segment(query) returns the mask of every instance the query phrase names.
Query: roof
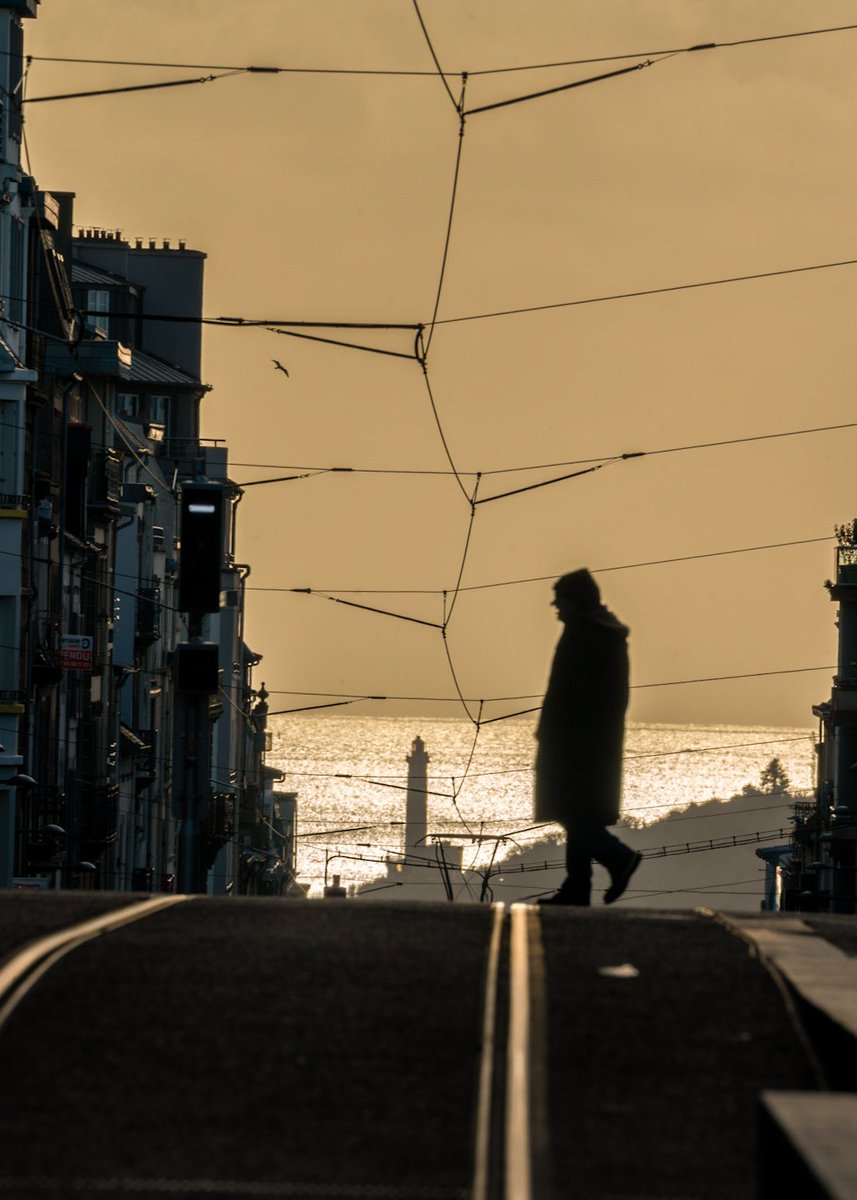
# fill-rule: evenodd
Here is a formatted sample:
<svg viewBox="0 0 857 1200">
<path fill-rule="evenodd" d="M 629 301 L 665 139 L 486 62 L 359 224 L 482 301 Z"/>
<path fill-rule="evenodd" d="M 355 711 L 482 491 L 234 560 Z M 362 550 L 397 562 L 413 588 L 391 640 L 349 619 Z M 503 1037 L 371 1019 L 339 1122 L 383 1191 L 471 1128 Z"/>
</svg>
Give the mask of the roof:
<svg viewBox="0 0 857 1200">
<path fill-rule="evenodd" d="M 188 372 L 155 356 L 138 349 L 132 349 L 115 340 L 94 338 L 84 340 L 78 344 L 73 356 L 65 345 L 58 342 L 49 342 L 46 353 L 46 361 L 49 368 L 62 375 L 71 374 L 73 370 L 81 370 L 93 376 L 118 378 L 120 391 L 123 384 L 145 384 L 203 392 L 210 390 L 210 385 L 205 384 Z"/>
<path fill-rule="evenodd" d="M 121 374 L 124 379 L 141 383 L 158 383 L 171 386 L 201 388 L 208 390 L 208 385 L 203 384 L 191 374 L 157 357 L 138 349 L 133 348 L 129 367 L 123 367 Z"/>
<path fill-rule="evenodd" d="M 103 269 L 79 261 L 73 260 L 71 270 L 71 280 L 73 284 L 82 284 L 104 288 L 121 286 L 127 289 L 138 290 L 138 286 L 123 277 Z"/>
</svg>

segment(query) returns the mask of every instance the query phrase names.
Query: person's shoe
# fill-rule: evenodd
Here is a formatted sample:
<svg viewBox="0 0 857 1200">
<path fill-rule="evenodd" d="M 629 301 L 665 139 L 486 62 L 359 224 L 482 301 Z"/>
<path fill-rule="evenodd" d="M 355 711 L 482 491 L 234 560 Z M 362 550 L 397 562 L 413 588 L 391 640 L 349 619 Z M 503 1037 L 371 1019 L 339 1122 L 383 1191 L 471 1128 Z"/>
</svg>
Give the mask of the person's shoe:
<svg viewBox="0 0 857 1200">
<path fill-rule="evenodd" d="M 642 854 L 638 852 L 631 852 L 623 868 L 615 875 L 611 874 L 611 886 L 604 892 L 604 904 L 611 904 L 620 898 L 624 893 L 633 874 L 642 860 Z"/>
</svg>

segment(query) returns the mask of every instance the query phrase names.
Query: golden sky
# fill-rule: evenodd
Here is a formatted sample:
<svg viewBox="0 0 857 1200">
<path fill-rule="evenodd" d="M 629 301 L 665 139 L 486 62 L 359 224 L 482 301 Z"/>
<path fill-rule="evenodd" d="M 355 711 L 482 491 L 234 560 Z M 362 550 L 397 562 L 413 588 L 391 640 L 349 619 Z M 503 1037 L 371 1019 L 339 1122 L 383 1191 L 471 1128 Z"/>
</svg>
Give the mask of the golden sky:
<svg viewBox="0 0 857 1200">
<path fill-rule="evenodd" d="M 633 720 L 807 725 L 829 689 L 836 652 L 835 610 L 823 586 L 833 569 L 833 526 L 857 515 L 853 466 L 857 427 L 776 439 L 768 435 L 853 422 L 855 265 L 572 306 L 570 302 L 856 259 L 854 126 L 857 29 L 664 56 L 660 52 L 857 23 L 855 0 L 648 0 L 421 0 L 422 16 L 456 102 L 467 70 L 466 110 L 650 60 L 652 65 L 602 82 L 466 117 L 447 265 L 426 375 L 417 361 L 281 337 L 261 330 L 206 330 L 204 436 L 226 439 L 238 482 L 319 466 L 361 469 L 248 489 L 239 507 L 239 558 L 252 564 L 246 631 L 276 709 L 320 701 L 294 693 L 454 697 L 449 657 L 472 712 L 492 717 L 538 703 L 557 633 L 549 578 L 585 564 L 596 573 L 606 602 L 631 628 Z M 187 243 L 208 253 L 205 314 L 288 320 L 429 324 L 437 293 L 459 141 L 460 116 L 436 73 L 412 0 L 43 0 L 38 20 L 26 22 L 30 96 L 204 75 L 213 67 L 263 65 L 306 70 L 233 76 L 197 86 L 35 105 L 26 114 L 31 167 L 40 187 L 77 192 L 77 223 Z M 599 461 L 609 464 L 590 474 L 470 508 L 476 472 L 483 472 L 477 499 L 542 481 Z M 288 591 L 313 588 L 440 625 L 448 617 L 445 642 L 440 630 Z M 44 62 L 41 55 L 201 65 L 205 70 Z M 628 55 L 611 61 L 491 74 L 478 71 Z M 391 331 L 372 343 L 410 354 L 414 334 Z M 419 700 L 406 710 L 455 715 L 459 708 Z M 443 320 L 548 305 L 541 311 L 447 323 Z M 405 706 L 375 703 L 351 711 L 401 712 Z M 723 675 L 755 678 L 650 687 Z M 449 613 L 469 534 L 461 591 Z"/>
</svg>

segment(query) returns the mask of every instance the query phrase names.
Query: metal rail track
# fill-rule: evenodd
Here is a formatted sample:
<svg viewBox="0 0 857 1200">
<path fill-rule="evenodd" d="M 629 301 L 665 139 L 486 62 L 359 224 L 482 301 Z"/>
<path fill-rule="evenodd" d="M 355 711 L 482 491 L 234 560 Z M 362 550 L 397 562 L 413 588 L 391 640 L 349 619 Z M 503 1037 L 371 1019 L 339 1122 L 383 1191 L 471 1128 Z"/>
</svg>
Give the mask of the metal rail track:
<svg viewBox="0 0 857 1200">
<path fill-rule="evenodd" d="M 0 1030 L 26 995 L 54 964 L 77 947 L 122 926 L 145 918 L 165 908 L 190 899 L 185 895 L 171 895 L 140 902 L 40 937 L 27 944 L 0 967 Z"/>
<path fill-rule="evenodd" d="M 539 912 L 533 905 L 513 904 L 508 917 L 504 904 L 495 904 L 487 966 L 482 1044 L 477 1101 L 475 1154 L 472 1194 L 473 1200 L 547 1200 L 549 1191 L 545 1041 L 544 969 Z"/>
</svg>

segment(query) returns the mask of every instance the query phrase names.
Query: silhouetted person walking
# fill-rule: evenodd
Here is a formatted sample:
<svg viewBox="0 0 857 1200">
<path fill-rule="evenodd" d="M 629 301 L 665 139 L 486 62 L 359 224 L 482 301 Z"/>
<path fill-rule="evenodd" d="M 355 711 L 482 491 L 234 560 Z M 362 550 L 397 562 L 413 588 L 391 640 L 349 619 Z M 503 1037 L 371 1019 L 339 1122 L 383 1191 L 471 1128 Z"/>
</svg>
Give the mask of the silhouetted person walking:
<svg viewBox="0 0 857 1200">
<path fill-rule="evenodd" d="M 603 899 L 609 904 L 621 897 L 642 857 L 606 829 L 619 820 L 625 716 L 629 696 L 628 629 L 601 602 L 599 588 L 589 572 L 583 568 L 561 577 L 555 584 L 553 604 L 564 629 L 557 645 L 537 730 L 535 819 L 561 823 L 567 831 L 567 878 L 557 893 L 538 902 L 551 904 L 590 905 L 593 858 L 607 868 L 612 879 Z"/>
</svg>

